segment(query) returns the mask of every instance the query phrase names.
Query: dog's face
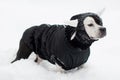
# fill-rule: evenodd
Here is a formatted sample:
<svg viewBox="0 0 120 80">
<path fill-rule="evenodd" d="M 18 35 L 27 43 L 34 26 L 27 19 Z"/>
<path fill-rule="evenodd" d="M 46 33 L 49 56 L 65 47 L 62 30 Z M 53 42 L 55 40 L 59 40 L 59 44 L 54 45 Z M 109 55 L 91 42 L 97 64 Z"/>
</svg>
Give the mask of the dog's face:
<svg viewBox="0 0 120 80">
<path fill-rule="evenodd" d="M 93 17 L 89 17 L 89 16 L 85 18 L 83 22 L 85 30 L 86 30 L 86 32 L 91 39 L 95 39 L 96 40 L 105 36 L 106 34 L 106 28 L 101 25 L 96 23 L 95 19 Z"/>
<path fill-rule="evenodd" d="M 106 29 L 107 28 L 103 27 L 103 24 L 101 18 L 97 15 L 93 13 L 85 13 L 77 15 L 76 15 L 71 18 L 71 20 L 76 20 L 77 19 L 78 20 L 77 29 L 82 30 L 84 30 L 90 38 L 90 39 L 97 40 L 104 37 L 106 34 Z"/>
</svg>

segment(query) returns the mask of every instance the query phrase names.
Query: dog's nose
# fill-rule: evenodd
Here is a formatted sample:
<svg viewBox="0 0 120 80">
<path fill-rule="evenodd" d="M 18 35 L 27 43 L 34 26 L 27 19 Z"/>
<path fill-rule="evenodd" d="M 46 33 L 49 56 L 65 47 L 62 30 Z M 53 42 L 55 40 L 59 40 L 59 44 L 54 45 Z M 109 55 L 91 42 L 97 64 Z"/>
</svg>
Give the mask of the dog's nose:
<svg viewBox="0 0 120 80">
<path fill-rule="evenodd" d="M 99 29 L 101 32 L 106 32 L 106 28 L 103 27 Z"/>
</svg>

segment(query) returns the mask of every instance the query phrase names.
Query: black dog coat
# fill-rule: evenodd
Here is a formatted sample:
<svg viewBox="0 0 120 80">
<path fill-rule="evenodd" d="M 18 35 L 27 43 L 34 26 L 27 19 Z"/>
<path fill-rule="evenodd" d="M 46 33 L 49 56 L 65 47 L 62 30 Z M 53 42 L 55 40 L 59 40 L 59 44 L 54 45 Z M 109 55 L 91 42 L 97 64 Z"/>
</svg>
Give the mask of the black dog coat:
<svg viewBox="0 0 120 80">
<path fill-rule="evenodd" d="M 25 58 L 28 58 L 31 53 L 31 52 L 35 52 L 35 54 L 39 55 L 40 58 L 47 60 L 53 64 L 57 64 L 63 68 L 63 69 L 68 70 L 78 67 L 83 64 L 87 61 L 90 54 L 90 46 L 95 40 L 90 39 L 84 28 L 83 21 L 85 17 L 90 16 L 94 18 L 97 24 L 102 25 L 102 21 L 101 20 L 96 14 L 90 13 L 85 13 L 87 14 L 82 14 L 73 16 L 71 19 L 72 20 L 78 19 L 78 23 L 77 28 L 71 27 L 73 26 L 65 25 L 51 25 L 43 24 L 39 26 L 35 26 L 30 28 L 25 31 L 22 38 L 20 42 L 19 50 L 18 50 L 16 59 L 12 62 L 22 59 L 21 58 L 27 59 Z M 76 35 L 73 40 L 70 40 L 71 37 L 76 30 Z"/>
<path fill-rule="evenodd" d="M 52 63 L 54 64 L 56 63 L 62 67 L 63 69 L 67 70 L 77 67 L 86 62 L 89 56 L 90 52 L 89 48 L 84 50 L 81 49 L 76 47 L 72 46 L 68 40 L 66 33 L 67 30 L 65 29 L 68 29 L 63 26 L 65 25 L 49 25 L 43 24 L 43 25 L 32 27 L 26 30 L 24 33 L 20 43 L 20 47 L 18 52 L 17 57 L 15 60 L 15 61 L 20 59 L 23 58 L 28 58 L 28 57 L 33 50 L 37 55 L 39 55 L 40 58 L 47 60 Z M 66 26 L 69 28 L 70 28 L 70 26 Z"/>
</svg>

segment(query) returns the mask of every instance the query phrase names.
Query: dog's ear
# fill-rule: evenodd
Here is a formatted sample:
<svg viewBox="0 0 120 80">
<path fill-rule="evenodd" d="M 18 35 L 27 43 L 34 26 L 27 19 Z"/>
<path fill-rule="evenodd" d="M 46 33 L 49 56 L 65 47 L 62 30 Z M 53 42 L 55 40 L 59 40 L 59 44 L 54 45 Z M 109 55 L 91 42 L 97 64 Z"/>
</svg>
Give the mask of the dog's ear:
<svg viewBox="0 0 120 80">
<path fill-rule="evenodd" d="M 74 15 L 76 16 L 72 16 L 70 20 L 74 20 L 79 19 L 79 16 L 81 15 Z"/>
</svg>

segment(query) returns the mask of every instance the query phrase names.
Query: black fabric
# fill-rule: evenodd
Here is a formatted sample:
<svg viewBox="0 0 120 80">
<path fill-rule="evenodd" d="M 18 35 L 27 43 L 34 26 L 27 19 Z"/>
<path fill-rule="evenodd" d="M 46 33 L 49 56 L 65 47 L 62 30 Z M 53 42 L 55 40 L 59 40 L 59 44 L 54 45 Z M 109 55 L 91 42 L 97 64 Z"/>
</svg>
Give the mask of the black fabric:
<svg viewBox="0 0 120 80">
<path fill-rule="evenodd" d="M 70 20 L 72 20 L 79 19 L 77 20 L 83 24 L 83 20 L 87 17 L 93 17 L 96 23 L 102 26 L 103 25 L 102 20 L 98 15 L 94 13 L 89 12 L 87 13 L 78 14 L 73 16 L 72 16 Z M 81 27 L 83 27 L 82 25 Z M 78 24 L 79 24 L 79 23 L 78 22 Z M 80 27 L 80 26 L 79 25 L 79 27 Z"/>
<path fill-rule="evenodd" d="M 26 30 L 23 35 L 22 40 L 27 46 L 42 58 L 45 59 L 54 64 L 56 63 L 62 67 L 63 69 L 67 70 L 72 69 L 79 66 L 87 61 L 88 57 L 89 57 L 90 51 L 89 47 L 87 47 L 87 48 L 83 50 L 79 47 L 76 47 L 71 44 L 75 42 L 73 41 L 72 43 L 70 40 L 71 35 L 74 33 L 75 29 L 75 28 L 66 25 L 67 28 L 64 27 L 64 25 L 51 25 L 43 24 L 39 26 L 35 26 Z M 76 43 L 74 44 L 78 44 L 80 45 L 79 41 Z"/>
<path fill-rule="evenodd" d="M 90 39 L 90 38 L 86 32 L 85 30 L 80 30 L 79 28 L 79 30 L 76 28 L 69 26 L 67 26 L 65 30 L 65 33 L 68 40 L 70 44 L 74 47 L 80 48 L 80 49 L 84 50 L 90 47 L 93 42 L 97 40 Z M 70 39 L 72 35 L 72 33 L 73 35 L 75 31 L 76 33 L 76 34 L 73 40 L 70 40 Z"/>
</svg>

